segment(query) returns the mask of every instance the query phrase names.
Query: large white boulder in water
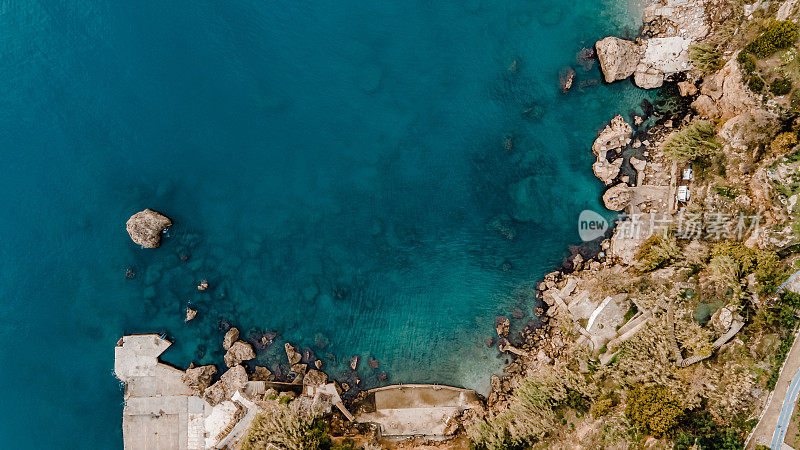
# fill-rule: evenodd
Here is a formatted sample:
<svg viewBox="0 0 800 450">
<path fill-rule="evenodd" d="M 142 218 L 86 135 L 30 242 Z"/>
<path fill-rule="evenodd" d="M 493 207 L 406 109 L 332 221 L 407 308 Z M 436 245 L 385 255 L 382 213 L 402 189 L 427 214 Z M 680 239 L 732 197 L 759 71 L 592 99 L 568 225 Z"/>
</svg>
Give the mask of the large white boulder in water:
<svg viewBox="0 0 800 450">
<path fill-rule="evenodd" d="M 606 81 L 610 83 L 615 81 L 624 79 L 632 75 L 635 71 L 639 62 L 643 52 L 640 46 L 633 42 L 613 37 L 606 37 L 595 44 L 596 51 L 599 62 Z"/>
<path fill-rule="evenodd" d="M 155 248 L 160 245 L 161 237 L 161 232 L 166 228 L 172 225 L 171 220 L 165 216 L 153 210 L 147 209 L 137 213 L 130 217 L 126 224 L 126 228 L 132 240 L 137 244 L 147 248 Z"/>
</svg>

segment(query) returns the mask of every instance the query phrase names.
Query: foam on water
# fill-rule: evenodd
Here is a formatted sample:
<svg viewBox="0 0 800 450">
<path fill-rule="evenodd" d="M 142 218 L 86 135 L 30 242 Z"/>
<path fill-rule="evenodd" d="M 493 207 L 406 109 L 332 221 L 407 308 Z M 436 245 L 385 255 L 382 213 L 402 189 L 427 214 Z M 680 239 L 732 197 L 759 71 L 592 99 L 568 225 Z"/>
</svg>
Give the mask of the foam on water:
<svg viewBox="0 0 800 450">
<path fill-rule="evenodd" d="M 285 373 L 284 341 L 313 350 L 333 377 L 353 381 L 346 364 L 353 353 L 380 360 L 379 370 L 362 365 L 358 375 L 366 387 L 379 384 L 377 373 L 388 373 L 389 382 L 437 382 L 486 390 L 490 374 L 506 361 L 484 343 L 493 334 L 494 316 L 520 309 L 526 317 L 514 322 L 515 331 L 532 318 L 535 305 L 525 285 L 560 263 L 568 246 L 579 241 L 575 224 L 581 209 L 598 209 L 602 185 L 591 175 L 591 143 L 598 129 L 616 113 L 629 114 L 647 94 L 626 82 L 603 86 L 596 66 L 586 72 L 576 64 L 575 53 L 607 34 L 633 35 L 638 23 L 626 0 L 413 2 L 360 1 L 190 2 L 180 0 L 100 3 L 86 1 L 5 3 L 0 14 L 0 160 L 5 207 L 0 217 L 0 313 L 6 321 L 0 332 L 4 370 L 0 371 L 3 443 L 21 447 L 119 448 L 122 395 L 112 373 L 113 345 L 122 333 L 164 331 L 176 342 L 164 357 L 173 364 L 222 363 L 220 323 L 235 323 L 247 338 L 251 332 L 277 331 L 275 342 L 259 354 L 257 362 Z M 136 248 L 123 229 L 128 216 L 146 206 L 167 213 L 175 222 L 159 250 Z M 577 68 L 576 87 L 565 96 L 558 91 L 558 70 L 567 65 Z M 182 323 L 187 303 L 200 310 L 196 320 Z M 202 293 L 194 287 L 204 277 L 212 288 Z M 124 279 L 131 266 L 138 276 Z"/>
</svg>

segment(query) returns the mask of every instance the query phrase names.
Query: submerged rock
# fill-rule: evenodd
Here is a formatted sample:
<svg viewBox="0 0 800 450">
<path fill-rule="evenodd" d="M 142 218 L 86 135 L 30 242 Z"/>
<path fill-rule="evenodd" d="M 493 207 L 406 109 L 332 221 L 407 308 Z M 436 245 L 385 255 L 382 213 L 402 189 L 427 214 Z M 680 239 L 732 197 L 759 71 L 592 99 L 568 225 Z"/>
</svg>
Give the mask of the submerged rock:
<svg viewBox="0 0 800 450">
<path fill-rule="evenodd" d="M 165 216 L 155 211 L 146 208 L 145 210 L 137 213 L 130 217 L 126 224 L 126 228 L 132 240 L 137 244 L 147 248 L 156 248 L 160 245 L 161 237 L 161 232 L 166 228 L 172 225 L 172 221 Z"/>
<path fill-rule="evenodd" d="M 228 350 L 224 357 L 225 364 L 229 367 L 232 367 L 237 365 L 244 361 L 250 360 L 255 358 L 255 353 L 251 344 L 243 341 L 236 341 Z"/>
<path fill-rule="evenodd" d="M 369 358 L 368 361 L 368 365 L 370 368 L 375 369 L 379 368 L 380 364 L 378 360 L 374 358 Z"/>
<path fill-rule="evenodd" d="M 595 44 L 597 56 L 606 82 L 610 83 L 615 81 L 624 79 L 632 75 L 636 69 L 643 52 L 642 50 L 636 43 L 614 37 L 606 37 Z"/>
</svg>

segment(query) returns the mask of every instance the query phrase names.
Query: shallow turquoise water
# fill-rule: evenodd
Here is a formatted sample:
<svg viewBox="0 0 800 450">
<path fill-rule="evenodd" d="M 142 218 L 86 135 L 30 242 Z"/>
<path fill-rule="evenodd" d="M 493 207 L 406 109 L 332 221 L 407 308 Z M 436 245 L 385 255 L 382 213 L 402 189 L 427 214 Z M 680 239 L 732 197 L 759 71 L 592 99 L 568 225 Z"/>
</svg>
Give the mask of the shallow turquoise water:
<svg viewBox="0 0 800 450">
<path fill-rule="evenodd" d="M 277 331 L 276 343 L 258 355 L 260 365 L 284 364 L 283 343 L 288 340 L 317 353 L 331 375 L 347 380 L 346 361 L 354 353 L 380 360 L 379 371 L 362 364 L 359 376 L 367 387 L 378 384 L 377 373 L 386 372 L 390 382 L 439 382 L 486 390 L 489 374 L 505 361 L 483 343 L 493 332 L 494 316 L 520 309 L 530 321 L 534 304 L 516 290 L 561 262 L 569 245 L 579 243 L 575 223 L 582 208 L 599 209 L 600 183 L 591 175 L 591 143 L 598 129 L 617 112 L 636 110 L 644 93 L 626 82 L 603 86 L 597 66 L 585 72 L 575 63 L 576 52 L 607 34 L 634 34 L 637 20 L 625 0 L 414 2 L 357 1 L 179 2 L 0 2 L 0 159 L 5 206 L 0 216 L 0 317 L 0 351 L 6 366 L 0 373 L 0 432 L 6 445 L 17 448 L 120 448 L 121 389 L 113 376 L 113 345 L 123 333 L 165 331 L 176 343 L 164 356 L 174 364 L 222 362 L 220 323 L 228 321 L 244 331 Z M 143 250 L 132 244 L 123 227 L 129 215 L 146 207 L 165 212 L 176 222 L 159 250 Z M 558 89 L 558 70 L 571 63 L 578 70 L 576 89 L 563 96 Z M 187 302 L 200 310 L 195 322 L 182 323 Z M 492 225 L 498 221 L 516 234 L 511 241 Z M 213 288 L 202 294 L 194 286 L 205 277 Z M 504 149 L 505 136 L 513 136 L 513 149 Z M 523 179 L 529 196 L 516 196 Z M 131 266 L 138 274 L 130 281 L 124 276 Z"/>
</svg>

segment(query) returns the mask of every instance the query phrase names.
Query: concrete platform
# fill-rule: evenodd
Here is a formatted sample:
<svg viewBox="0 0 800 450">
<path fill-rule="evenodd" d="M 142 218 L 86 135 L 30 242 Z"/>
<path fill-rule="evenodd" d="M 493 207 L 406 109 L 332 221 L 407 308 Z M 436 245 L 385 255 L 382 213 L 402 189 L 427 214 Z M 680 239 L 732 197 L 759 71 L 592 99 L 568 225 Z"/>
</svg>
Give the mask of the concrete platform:
<svg viewBox="0 0 800 450">
<path fill-rule="evenodd" d="M 370 390 L 365 400 L 359 405 L 355 420 L 359 422 L 377 423 L 381 428 L 381 434 L 385 437 L 399 437 L 422 436 L 431 438 L 444 437 L 449 419 L 465 410 L 479 405 L 479 397 L 473 390 L 437 385 L 394 385 Z"/>
</svg>

